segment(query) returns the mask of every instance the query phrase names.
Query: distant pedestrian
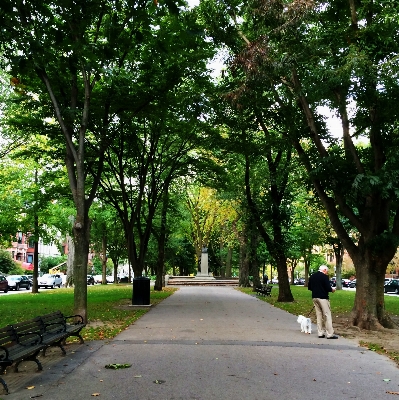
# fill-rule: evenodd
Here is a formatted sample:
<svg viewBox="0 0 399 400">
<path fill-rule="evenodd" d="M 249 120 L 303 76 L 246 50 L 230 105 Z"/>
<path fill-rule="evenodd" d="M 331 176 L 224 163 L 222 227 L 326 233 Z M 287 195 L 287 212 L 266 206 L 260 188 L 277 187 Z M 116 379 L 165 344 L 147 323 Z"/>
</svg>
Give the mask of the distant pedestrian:
<svg viewBox="0 0 399 400">
<path fill-rule="evenodd" d="M 263 275 L 263 284 L 265 284 L 265 286 L 268 282 L 268 277 L 265 273 L 265 275 Z"/>
<path fill-rule="evenodd" d="M 316 312 L 318 333 L 318 338 L 338 339 L 338 336 L 334 335 L 329 297 L 329 292 L 335 292 L 335 288 L 331 287 L 328 277 L 328 267 L 325 265 L 321 265 L 318 272 L 311 275 L 308 282 L 308 290 L 312 290 L 312 297 Z"/>
</svg>

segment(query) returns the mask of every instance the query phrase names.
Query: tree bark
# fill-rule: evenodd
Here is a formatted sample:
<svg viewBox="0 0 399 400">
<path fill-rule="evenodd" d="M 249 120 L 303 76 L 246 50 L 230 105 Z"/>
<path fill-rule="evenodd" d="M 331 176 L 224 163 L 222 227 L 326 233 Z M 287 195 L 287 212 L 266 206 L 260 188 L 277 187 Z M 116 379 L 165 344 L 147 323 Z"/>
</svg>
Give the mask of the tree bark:
<svg viewBox="0 0 399 400">
<path fill-rule="evenodd" d="M 240 258 L 241 260 L 239 274 L 239 286 L 242 287 L 249 287 L 251 286 L 249 280 L 249 260 L 246 249 L 246 245 L 241 243 L 240 248 Z"/>
<path fill-rule="evenodd" d="M 75 286 L 74 295 L 74 313 L 82 316 L 83 320 L 87 323 L 88 318 L 87 311 L 87 269 L 89 249 L 90 229 L 90 221 L 87 214 L 84 219 L 80 219 L 78 214 L 73 230 L 75 248 L 74 267 L 73 265 L 74 273 L 74 282 Z"/>
<path fill-rule="evenodd" d="M 336 289 L 338 290 L 342 290 L 342 267 L 344 252 L 344 247 L 340 240 L 339 239 L 333 243 L 333 247 L 336 261 L 336 275 L 335 273 L 336 279 Z"/>
<path fill-rule="evenodd" d="M 378 260 L 372 257 L 369 250 L 365 250 L 362 256 L 356 257 L 353 261 L 358 267 L 356 270 L 356 293 L 354 305 L 351 315 L 353 324 L 361 329 L 372 330 L 382 329 L 382 327 L 391 328 L 395 327 L 392 321 L 387 315 L 385 311 L 384 300 L 384 293 L 383 289 L 384 285 L 385 272 L 386 268 L 385 263 L 378 262 Z"/>
<path fill-rule="evenodd" d="M 105 230 L 103 231 L 102 240 L 102 250 L 101 254 L 102 274 L 102 284 L 105 285 L 107 284 L 106 275 L 107 277 L 107 239 Z"/>
<path fill-rule="evenodd" d="M 75 256 L 75 248 L 74 244 L 73 239 L 71 236 L 67 235 L 66 240 L 68 250 L 67 259 L 67 278 L 65 286 L 68 287 L 72 287 L 74 283 L 74 278 L 73 280 L 74 274 L 74 268 L 73 268 Z"/>
<path fill-rule="evenodd" d="M 165 191 L 163 195 L 163 201 L 161 215 L 161 221 L 160 232 L 158 236 L 158 253 L 156 269 L 156 279 L 154 287 L 154 290 L 161 291 L 165 283 L 165 248 L 167 233 L 167 213 L 169 201 L 169 186 L 165 186 Z"/>
<path fill-rule="evenodd" d="M 38 249 L 39 245 L 38 241 L 36 237 L 38 231 L 39 225 L 38 217 L 36 213 L 34 217 L 35 231 L 34 251 L 33 264 L 33 280 L 32 293 L 38 293 L 38 287 L 39 265 L 38 261 L 39 257 L 39 253 Z"/>
<path fill-rule="evenodd" d="M 232 257 L 233 249 L 230 247 L 229 246 L 227 250 L 226 263 L 226 268 L 225 275 L 228 279 L 229 278 L 232 276 L 232 264 L 231 266 L 232 261 Z"/>
</svg>

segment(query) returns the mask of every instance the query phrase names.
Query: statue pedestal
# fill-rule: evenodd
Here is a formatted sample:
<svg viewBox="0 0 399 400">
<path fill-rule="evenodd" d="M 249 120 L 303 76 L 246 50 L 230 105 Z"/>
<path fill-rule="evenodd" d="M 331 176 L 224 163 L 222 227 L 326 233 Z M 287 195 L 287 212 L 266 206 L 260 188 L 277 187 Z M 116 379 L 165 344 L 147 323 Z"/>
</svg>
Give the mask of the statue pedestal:
<svg viewBox="0 0 399 400">
<path fill-rule="evenodd" d="M 201 255 L 201 269 L 197 274 L 195 278 L 211 280 L 216 279 L 212 276 L 209 276 L 208 267 L 208 253 L 206 252 L 202 252 Z"/>
</svg>

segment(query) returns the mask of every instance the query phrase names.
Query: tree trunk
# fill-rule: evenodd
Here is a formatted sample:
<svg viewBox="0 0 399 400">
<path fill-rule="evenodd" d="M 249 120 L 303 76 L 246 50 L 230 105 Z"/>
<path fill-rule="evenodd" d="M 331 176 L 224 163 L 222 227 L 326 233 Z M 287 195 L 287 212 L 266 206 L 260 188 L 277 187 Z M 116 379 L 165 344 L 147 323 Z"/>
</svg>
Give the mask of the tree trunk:
<svg viewBox="0 0 399 400">
<path fill-rule="evenodd" d="M 129 261 L 132 267 L 133 271 L 134 278 L 137 278 L 142 276 L 143 268 L 140 267 L 138 262 L 137 257 L 136 245 L 134 237 L 133 228 L 129 229 L 131 227 L 127 227 L 126 229 L 125 227 L 125 234 L 127 238 L 128 253 Z"/>
<path fill-rule="evenodd" d="M 230 278 L 231 278 L 232 274 L 232 264 L 231 266 L 232 261 L 232 257 L 233 249 L 230 247 L 228 247 L 227 252 L 226 260 L 226 264 L 225 277 Z"/>
<path fill-rule="evenodd" d="M 106 235 L 107 234 L 103 233 L 102 240 L 102 251 L 101 255 L 102 273 L 102 284 L 105 285 L 107 284 L 106 275 L 107 277 L 107 240 Z"/>
<path fill-rule="evenodd" d="M 154 287 L 154 290 L 161 291 L 165 281 L 165 247 L 167 235 L 167 212 L 169 201 L 169 188 L 166 184 L 165 191 L 163 197 L 163 201 L 161 215 L 161 221 L 160 232 L 158 238 L 158 255 L 156 269 L 156 279 Z"/>
<path fill-rule="evenodd" d="M 219 258 L 220 272 L 220 276 L 221 278 L 225 278 L 226 276 L 226 266 L 225 262 L 223 262 L 222 254 L 223 250 L 223 244 L 221 239 L 219 242 Z"/>
<path fill-rule="evenodd" d="M 279 288 L 279 292 L 277 302 L 290 302 L 294 301 L 293 295 L 292 295 L 291 291 L 288 277 L 287 264 L 286 259 L 284 254 L 277 254 L 277 257 L 275 257 L 278 275 Z"/>
<path fill-rule="evenodd" d="M 75 250 L 74 265 L 73 264 L 74 274 L 74 282 L 75 286 L 74 295 L 74 313 L 82 316 L 84 322 L 87 323 L 88 318 L 87 313 L 87 269 L 89 249 L 90 227 L 90 221 L 87 214 L 85 218 L 79 218 L 78 214 L 73 230 Z"/>
<path fill-rule="evenodd" d="M 250 287 L 249 276 L 249 260 L 247 252 L 247 249 L 246 238 L 243 238 L 240 242 L 240 259 L 239 280 L 239 286 L 242 287 Z"/>
<path fill-rule="evenodd" d="M 39 265 L 38 261 L 39 255 L 38 247 L 39 244 L 37 239 L 35 235 L 34 245 L 33 270 L 33 280 L 32 293 L 38 293 L 38 279 Z M 39 226 L 37 213 L 36 215 L 35 213 L 34 221 L 35 227 L 35 234 L 36 236 L 37 234 Z"/>
<path fill-rule="evenodd" d="M 74 268 L 73 268 L 75 256 L 75 248 L 73 240 L 71 236 L 67 235 L 66 238 L 67 247 L 68 249 L 67 260 L 66 265 L 67 263 L 67 279 L 65 285 L 67 287 L 72 287 L 74 283 Z"/>
<path fill-rule="evenodd" d="M 342 290 L 342 267 L 344 252 L 344 247 L 342 243 L 338 238 L 333 244 L 333 248 L 335 256 L 336 262 L 336 267 L 335 265 L 336 271 L 335 270 L 336 281 L 336 289 L 338 290 Z"/>
<path fill-rule="evenodd" d="M 291 285 L 294 285 L 295 275 L 295 271 L 298 261 L 299 260 L 292 260 L 291 263 Z"/>
<path fill-rule="evenodd" d="M 378 257 L 373 257 L 370 251 L 365 250 L 362 256 L 353 259 L 356 271 L 356 292 L 354 306 L 351 315 L 353 324 L 361 329 L 374 330 L 384 328 L 394 328 L 393 322 L 386 313 L 384 303 L 384 293 L 383 289 L 384 285 L 385 272 L 386 268 L 385 263 L 381 262 Z"/>
<path fill-rule="evenodd" d="M 247 252 L 249 255 L 249 259 L 250 265 L 249 264 L 250 271 L 251 276 L 252 274 L 253 280 L 253 290 L 261 285 L 261 281 L 259 275 L 259 264 L 258 260 L 257 253 L 258 238 L 256 225 L 250 213 L 250 227 L 249 242 L 248 244 L 249 248 Z"/>
<path fill-rule="evenodd" d="M 116 257 L 111 258 L 111 259 L 113 263 L 114 267 L 113 276 L 114 274 L 114 282 L 117 283 L 118 283 L 118 271 L 119 259 L 120 258 Z"/>
<path fill-rule="evenodd" d="M 38 235 L 39 229 L 39 220 L 37 212 L 37 205 L 36 207 L 37 202 L 35 202 L 34 211 L 34 232 L 35 236 L 34 245 L 33 268 L 33 282 L 32 293 L 38 293 L 38 282 L 39 262 L 38 264 L 39 258 L 39 250 L 38 252 L 39 239 Z M 37 186 L 38 182 L 38 171 L 36 167 L 35 169 L 35 183 Z M 35 194 L 35 201 L 36 199 L 36 192 Z"/>
<path fill-rule="evenodd" d="M 307 287 L 308 287 L 309 275 L 310 260 L 308 256 L 306 255 L 303 256 L 304 262 L 304 268 L 305 278 L 305 282 L 304 286 Z"/>
</svg>

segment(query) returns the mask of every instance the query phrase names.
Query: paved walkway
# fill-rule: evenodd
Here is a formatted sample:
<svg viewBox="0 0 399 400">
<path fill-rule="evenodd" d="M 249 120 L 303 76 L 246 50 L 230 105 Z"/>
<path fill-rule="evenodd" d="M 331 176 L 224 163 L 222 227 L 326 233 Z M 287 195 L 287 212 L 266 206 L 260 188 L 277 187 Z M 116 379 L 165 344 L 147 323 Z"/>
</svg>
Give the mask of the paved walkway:
<svg viewBox="0 0 399 400">
<path fill-rule="evenodd" d="M 0 397 L 8 400 L 36 398 L 56 400 L 89 399 L 96 393 L 101 399 L 174 400 L 252 399 L 267 400 L 284 399 L 322 400 L 353 399 L 372 400 L 397 398 L 388 392 L 399 392 L 398 369 L 394 363 L 385 357 L 359 347 L 354 342 L 341 338 L 337 340 L 318 339 L 315 327 L 311 335 L 301 333 L 295 316 L 273 307 L 255 297 L 244 294 L 230 287 L 182 287 L 174 294 L 152 309 L 139 320 L 110 342 L 89 342 L 84 345 L 73 345 L 74 352 L 69 348 L 67 357 L 62 358 L 57 355 L 56 362 L 50 363 L 42 373 L 22 372 L 19 383 L 15 381 L 15 373 L 9 373 L 6 377 L 10 387 L 11 395 Z M 132 368 L 116 370 L 104 369 L 105 365 L 110 363 L 130 363 Z M 26 389 L 27 385 L 35 387 L 30 390 Z"/>
</svg>

